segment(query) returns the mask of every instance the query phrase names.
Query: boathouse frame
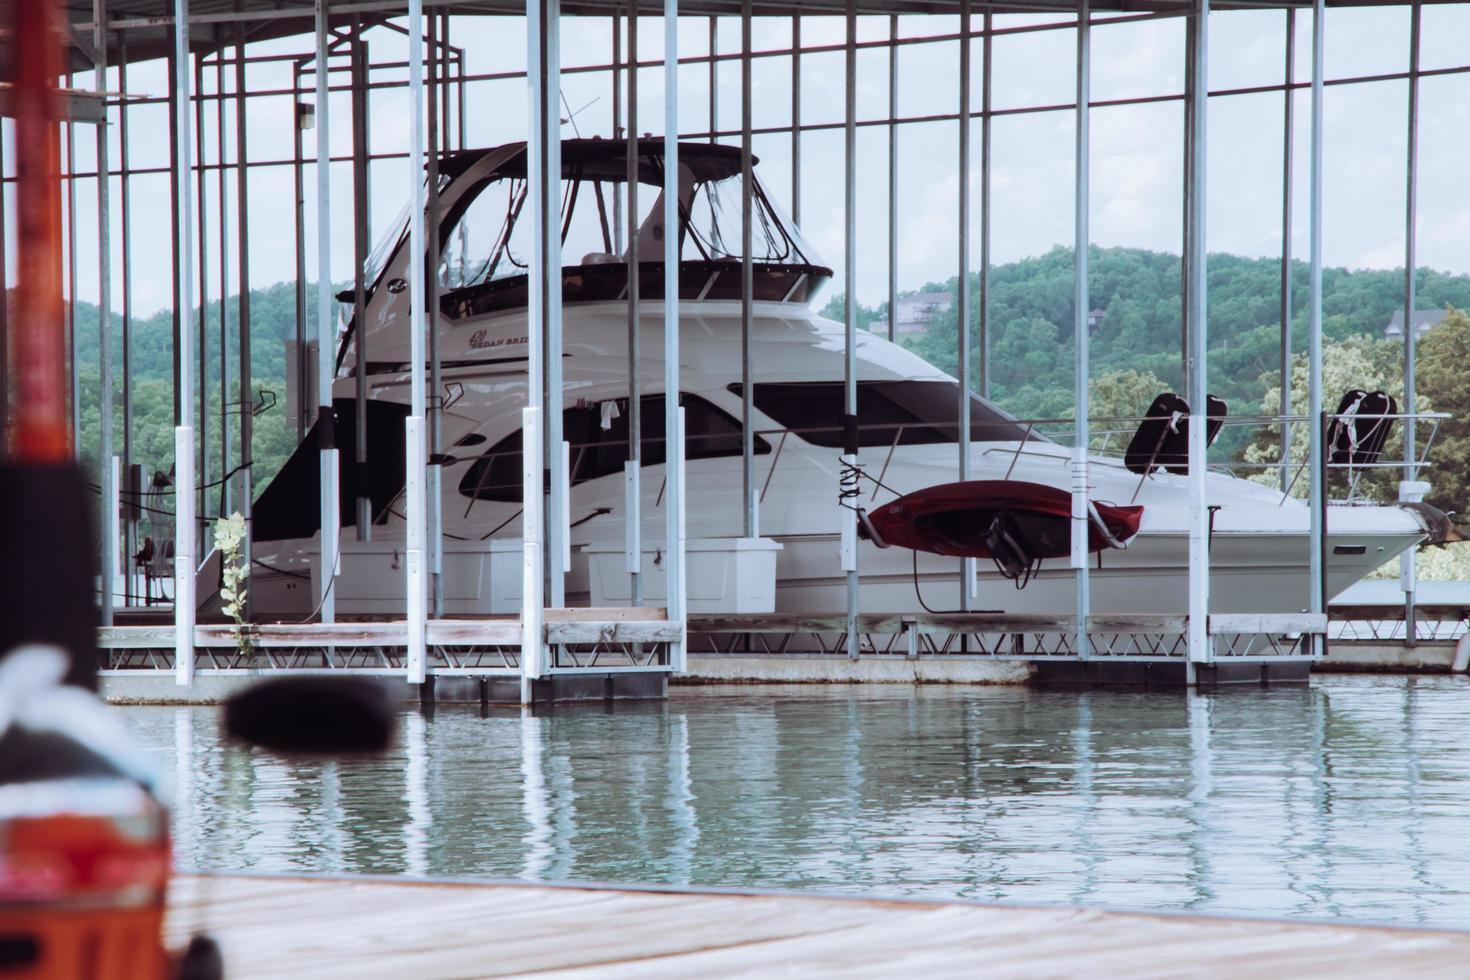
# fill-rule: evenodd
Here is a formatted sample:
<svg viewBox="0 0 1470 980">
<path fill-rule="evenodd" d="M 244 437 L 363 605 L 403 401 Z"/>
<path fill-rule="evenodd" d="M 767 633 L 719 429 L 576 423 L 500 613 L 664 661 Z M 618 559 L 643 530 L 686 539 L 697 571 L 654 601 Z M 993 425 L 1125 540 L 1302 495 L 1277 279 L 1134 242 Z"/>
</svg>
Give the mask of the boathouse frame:
<svg viewBox="0 0 1470 980">
<path fill-rule="evenodd" d="M 1322 418 L 1323 113 L 1325 85 L 1403 79 L 1408 87 L 1404 304 L 1407 323 L 1415 308 L 1420 78 L 1470 72 L 1470 65 L 1420 70 L 1423 0 L 1411 0 L 1408 71 L 1326 79 L 1326 2 L 986 2 L 982 0 L 822 0 L 788 4 L 750 0 L 567 0 L 492 0 L 67 0 L 72 65 L 91 68 L 92 88 L 68 93 L 67 256 L 95 246 L 99 257 L 102 568 L 123 570 L 130 594 L 132 544 L 119 526 L 120 476 L 132 461 L 130 341 L 133 256 L 131 180 L 166 171 L 174 204 L 175 487 L 201 489 L 176 494 L 175 620 L 169 629 L 115 625 L 112 589 L 100 589 L 105 647 L 148 650 L 156 665 L 168 645 L 178 685 L 191 685 L 197 659 L 224 647 L 219 628 L 195 623 L 194 581 L 210 510 L 206 489 L 217 479 L 248 519 L 251 499 L 250 228 L 249 171 L 289 163 L 296 179 L 297 330 L 298 430 L 305 434 L 307 392 L 315 390 L 318 420 L 331 419 L 336 339 L 330 266 L 333 196 L 351 195 L 358 308 L 368 242 L 367 183 L 373 160 L 408 156 L 411 250 L 423 254 L 423 214 L 438 214 L 433 175 L 443 152 L 464 146 L 466 86 L 477 81 L 525 76 L 530 109 L 528 139 L 536 260 L 532 265 L 523 497 L 545 502 L 523 512 L 523 608 L 517 624 L 443 620 L 439 420 L 445 400 L 435 333 L 422 322 L 436 295 L 421 262 L 412 262 L 412 396 L 406 428 L 407 616 L 389 624 L 337 624 L 330 576 L 323 574 L 315 624 L 261 628 L 261 646 L 319 650 L 321 666 L 340 666 L 333 651 L 371 647 L 380 665 L 419 683 L 435 672 L 471 671 L 442 651 L 477 635 L 501 662 L 478 669 L 519 678 L 522 701 L 557 674 L 677 672 L 685 668 L 692 628 L 709 635 L 823 635 L 853 658 L 903 649 L 904 655 L 962 653 L 1033 660 L 1166 660 L 1184 665 L 1185 679 L 1236 653 L 1238 636 L 1258 636 L 1272 647 L 1246 645 L 1243 660 L 1310 662 L 1325 648 L 1323 431 L 1308 421 L 1311 528 L 1311 605 L 1305 615 L 1210 617 L 1205 415 L 1190 417 L 1189 615 L 1122 623 L 1091 616 L 1086 533 L 1089 343 L 1088 264 L 1092 109 L 1173 101 L 1184 104 L 1182 356 L 1190 404 L 1206 404 L 1206 164 L 1209 97 L 1279 92 L 1283 99 L 1280 414 L 1290 415 L 1294 94 L 1309 91 L 1309 420 Z M 1008 115 L 1070 109 L 1075 114 L 1073 559 L 1078 615 L 1048 624 L 973 613 L 973 587 L 960 586 L 961 619 L 875 617 L 860 608 L 855 512 L 845 509 L 839 562 L 847 583 L 847 607 L 816 623 L 775 616 L 743 622 L 702 622 L 685 611 L 683 438 L 669 439 L 666 520 L 668 601 L 642 619 L 612 610 L 565 611 L 564 575 L 569 566 L 569 475 L 555 393 L 561 390 L 562 343 L 559 228 L 561 78 L 565 72 L 610 72 L 613 126 L 638 138 L 637 69 L 661 66 L 664 77 L 662 133 L 678 133 L 680 66 L 708 65 L 710 128 L 682 139 L 739 140 L 747 179 L 755 135 L 790 134 L 794 218 L 800 225 L 802 134 L 840 128 L 843 136 L 845 403 L 856 415 L 858 129 L 888 127 L 887 292 L 891 334 L 898 304 L 899 126 L 917 122 L 955 123 L 958 131 L 958 373 L 960 378 L 958 479 L 969 477 L 969 384 L 989 394 L 992 120 Z M 1176 16 L 1186 22 L 1184 92 L 1096 101 L 1091 93 L 1093 27 Z M 1076 93 L 1072 106 L 993 107 L 991 54 L 997 37 L 1046 30 L 1076 31 Z M 1211 9 L 1277 9 L 1285 20 L 1284 79 L 1247 90 L 1207 89 Z M 249 66 L 289 61 L 296 115 L 294 160 L 249 160 L 247 116 Z M 937 40 L 959 44 L 958 111 L 916 117 L 899 114 L 900 49 Z M 527 28 L 527 70 L 474 74 L 450 37 L 451 15 L 524 17 Z M 742 532 L 760 534 L 751 398 L 751 183 L 744 181 L 742 333 Z M 841 124 L 802 123 L 802 57 L 841 53 L 846 109 Z M 757 129 L 752 114 L 753 64 L 763 57 L 790 57 L 790 126 Z M 168 102 L 173 142 L 167 169 L 130 166 L 129 116 L 136 106 Z M 612 19 L 612 61 L 564 69 L 559 41 L 563 14 Z M 368 91 L 407 90 L 410 145 L 374 154 L 367 136 Z M 678 391 L 678 237 L 665 236 L 664 391 Z M 857 118 L 858 52 L 887 48 L 888 116 Z M 310 164 L 316 177 L 316 375 L 309 374 L 304 184 Z M 338 447 L 321 446 L 321 555 L 339 553 Z M 1404 331 L 1405 495 L 1416 492 L 1415 330 Z M 351 93 L 351 185 L 333 181 L 331 91 Z M 166 57 L 172 82 L 167 100 L 139 98 L 126 89 L 129 62 Z M 115 284 L 121 291 L 122 452 L 112 422 L 111 309 Z M 77 125 L 118 130 L 119 165 L 99 138 L 93 173 L 71 167 Z M 740 68 L 740 129 L 719 130 L 717 71 L 731 61 Z M 363 32 L 387 24 L 407 39 L 407 63 L 373 63 Z M 751 22 L 757 17 L 791 18 L 790 46 L 754 51 Z M 99 224 L 94 242 L 78 234 L 75 203 L 79 182 L 95 183 Z M 678 25 L 691 17 L 709 17 L 711 45 L 704 55 L 681 55 Z M 802 16 L 842 17 L 841 44 L 802 44 Z M 954 34 L 902 34 L 901 14 L 959 15 Z M 1413 552 L 1403 558 L 1405 643 L 1417 637 Z M 1311 79 L 1295 78 L 1297 15 L 1310 11 Z M 640 20 L 662 17 L 662 61 L 639 60 Z M 220 301 L 219 364 L 206 358 L 211 275 Z M 233 281 L 239 293 L 237 371 L 230 376 L 227 299 Z M 257 41 L 310 36 L 312 48 L 290 55 L 249 51 Z M 722 54 L 714 40 L 725 16 L 740 21 L 740 52 Z M 640 605 L 637 509 L 627 536 L 634 605 Z M 112 269 L 113 178 L 120 188 L 121 270 Z M 665 224 L 677 224 L 677 168 L 665 168 Z M 859 17 L 887 16 L 887 40 L 859 39 Z M 1055 14 L 1043 24 L 996 25 L 997 14 Z M 636 422 L 626 480 L 632 502 L 639 494 Z M 358 371 L 358 459 L 365 452 L 364 374 Z M 665 432 L 683 433 L 678 399 L 665 398 Z M 629 290 L 630 364 L 637 364 L 636 290 Z M 983 46 L 978 109 L 971 80 L 974 42 Z M 979 241 L 971 233 L 972 177 L 978 178 Z M 210 426 L 217 425 L 223 459 L 207 459 Z M 205 113 L 216 112 L 214 161 L 205 139 Z M 370 534 L 366 499 L 358 500 L 357 534 Z M 225 124 L 227 102 L 234 107 L 233 163 Z M 81 418 L 76 364 L 72 365 L 73 418 Z M 218 378 L 220 415 L 210 412 L 210 377 Z M 979 167 L 972 165 L 972 123 L 980 125 Z M 407 68 L 406 80 L 380 81 L 373 73 Z M 979 323 L 979 349 L 970 350 L 970 311 Z M 965 559 L 960 581 L 976 582 L 975 560 Z M 303 144 L 307 117 L 314 130 L 314 157 Z M 632 371 L 629 404 L 638 404 L 638 374 Z M 76 263 L 69 258 L 72 303 L 76 298 Z M 1291 426 L 1284 427 L 1281 453 L 1288 459 Z M 210 227 L 209 179 L 218 204 Z M 232 424 L 243 448 L 231 456 Z M 1149 648 L 1151 635 L 1176 638 Z"/>
</svg>

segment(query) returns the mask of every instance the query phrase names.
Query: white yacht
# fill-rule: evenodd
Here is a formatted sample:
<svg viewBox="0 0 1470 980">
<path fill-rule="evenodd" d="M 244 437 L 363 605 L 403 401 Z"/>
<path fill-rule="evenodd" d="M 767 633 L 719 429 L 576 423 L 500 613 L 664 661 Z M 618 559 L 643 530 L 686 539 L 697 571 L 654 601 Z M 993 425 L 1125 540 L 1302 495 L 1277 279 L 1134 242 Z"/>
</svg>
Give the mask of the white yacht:
<svg viewBox="0 0 1470 980">
<path fill-rule="evenodd" d="M 437 332 L 446 394 L 440 491 L 447 552 L 503 542 L 508 555 L 521 530 L 520 412 L 526 397 L 527 265 L 533 244 L 523 143 L 451 155 L 441 166 Z M 760 536 L 776 543 L 775 610 L 793 613 L 834 613 L 846 608 L 839 556 L 843 327 L 812 312 L 812 302 L 831 275 L 758 181 L 754 188 L 754 325 L 751 347 Z M 589 565 L 600 552 L 621 554 L 624 538 L 624 462 L 628 457 L 628 265 L 614 216 L 626 202 L 626 143 L 577 139 L 563 143 L 564 431 L 572 450 L 570 603 L 621 601 L 616 587 L 590 581 Z M 686 414 L 688 538 L 733 539 L 741 535 L 741 169 L 738 149 L 700 143 L 680 146 L 680 398 Z M 356 310 L 336 352 L 344 550 L 350 547 L 356 495 L 372 498 L 374 548 L 393 559 L 381 573 L 343 570 L 338 601 L 380 601 L 383 614 L 403 610 L 396 549 L 403 543 L 403 423 L 409 398 L 408 261 L 406 221 L 400 221 L 372 256 L 365 309 Z M 857 357 L 863 505 L 874 509 L 902 494 L 957 480 L 957 381 L 914 354 L 874 334 L 859 331 Z M 1292 612 L 1308 606 L 1309 509 L 1275 490 L 1223 472 L 1209 473 L 1208 494 L 1213 513 L 1211 608 L 1223 612 Z M 1089 470 L 1094 501 L 1143 507 L 1140 530 L 1127 549 L 1105 551 L 1092 574 L 1093 609 L 1099 613 L 1178 613 L 1187 609 L 1187 477 L 1161 470 L 1140 477 L 1117 458 L 1096 456 Z M 662 141 L 643 141 L 639 202 L 643 540 L 654 569 L 664 543 Z M 255 509 L 254 607 L 262 618 L 308 615 L 316 604 L 309 578 L 318 553 L 316 437 L 312 435 L 262 495 Z M 1333 506 L 1327 528 L 1327 592 L 1336 594 L 1431 534 L 1435 516 L 1421 507 Z M 1032 432 L 993 403 L 971 396 L 971 478 L 1069 486 L 1069 449 Z M 960 561 L 862 542 L 861 608 L 868 612 L 906 612 L 960 605 Z M 983 559 L 974 608 L 1063 614 L 1075 608 L 1073 575 L 1063 559 L 1043 563 L 1021 591 Z M 356 350 L 366 345 L 368 466 L 352 462 Z M 454 562 L 446 562 L 446 594 L 474 597 L 497 583 L 456 584 Z M 721 611 L 717 597 L 701 606 L 702 583 L 690 579 L 691 610 Z M 661 599 L 662 587 L 649 576 L 649 601 Z"/>
</svg>

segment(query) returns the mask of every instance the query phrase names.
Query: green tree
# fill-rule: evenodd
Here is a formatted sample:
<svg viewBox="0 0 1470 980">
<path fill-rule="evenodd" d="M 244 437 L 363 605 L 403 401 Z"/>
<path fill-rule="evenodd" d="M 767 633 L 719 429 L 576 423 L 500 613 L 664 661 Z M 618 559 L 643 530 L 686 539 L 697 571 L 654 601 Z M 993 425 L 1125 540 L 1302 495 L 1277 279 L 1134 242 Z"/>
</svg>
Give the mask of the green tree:
<svg viewBox="0 0 1470 980">
<path fill-rule="evenodd" d="M 1418 348 L 1416 386 L 1419 392 L 1426 393 L 1436 408 L 1454 415 L 1439 425 L 1431 455 L 1433 465 L 1425 474 L 1432 489 L 1426 500 L 1444 510 L 1463 514 L 1470 500 L 1470 315 L 1450 306 L 1444 319 L 1425 336 Z"/>
</svg>

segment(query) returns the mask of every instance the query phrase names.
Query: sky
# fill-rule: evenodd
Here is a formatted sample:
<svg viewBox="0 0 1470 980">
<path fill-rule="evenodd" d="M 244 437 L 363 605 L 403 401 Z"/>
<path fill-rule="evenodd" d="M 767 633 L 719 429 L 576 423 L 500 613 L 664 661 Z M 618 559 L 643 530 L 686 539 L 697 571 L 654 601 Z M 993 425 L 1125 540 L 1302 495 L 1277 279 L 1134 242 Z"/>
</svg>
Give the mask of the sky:
<svg viewBox="0 0 1470 980">
<path fill-rule="evenodd" d="M 1324 252 L 1327 265 L 1389 269 L 1404 265 L 1408 85 L 1398 80 L 1328 86 L 1325 99 Z M 1183 106 L 1179 100 L 1092 109 L 1090 238 L 1094 245 L 1181 251 Z M 1280 93 L 1218 94 L 1208 102 L 1207 249 L 1257 257 L 1280 255 L 1284 100 Z M 992 125 L 992 261 L 1003 264 L 1073 241 L 1074 111 L 1068 110 L 997 116 Z M 959 123 L 953 120 L 899 125 L 897 280 L 904 291 L 958 272 Z M 1446 74 L 1421 81 L 1418 264 L 1470 274 L 1470 198 L 1463 179 L 1470 156 L 1470 74 Z M 1183 87 L 1184 22 L 1173 18 L 1093 26 L 1092 100 L 1178 95 Z M 992 98 L 995 109 L 1070 104 L 1076 95 L 1074 28 L 995 37 Z M 1229 10 L 1210 18 L 1209 80 L 1212 92 L 1272 84 L 1284 78 L 1285 13 Z M 1409 8 L 1333 8 L 1326 25 L 1328 79 L 1404 71 L 1409 61 Z M 843 284 L 843 134 L 840 126 L 803 134 L 800 210 L 803 233 Z M 888 130 L 881 125 L 858 128 L 857 294 L 869 306 L 886 300 L 888 217 Z M 132 310 L 140 316 L 171 306 L 167 175 L 136 176 L 132 183 Z M 256 287 L 295 278 L 291 166 L 265 166 L 250 171 L 250 266 Z M 958 110 L 959 44 L 949 40 L 899 48 L 899 116 L 921 116 Z M 465 145 L 489 146 L 525 138 L 527 90 L 522 78 L 467 85 Z M 472 74 L 524 70 L 525 25 L 508 18 L 455 17 L 450 31 Z M 1470 65 L 1470 4 L 1425 5 L 1421 66 L 1429 71 Z M 841 124 L 844 104 L 843 52 L 806 53 L 801 59 L 802 123 Z M 292 150 L 292 97 L 287 94 L 251 98 L 247 112 L 250 161 L 289 160 Z M 612 135 L 611 75 L 600 72 L 564 75 L 562 89 L 581 136 Z M 756 128 L 791 124 L 791 58 L 779 56 L 754 61 L 752 112 Z M 77 180 L 77 297 L 98 298 L 96 181 Z M 1306 258 L 1310 102 L 1305 91 L 1295 95 L 1293 252 Z M 370 137 L 373 152 L 404 153 L 409 133 L 406 90 L 372 91 Z M 371 237 L 382 234 L 411 190 L 407 160 L 383 160 L 371 167 Z M 334 281 L 352 277 L 351 171 L 345 162 L 333 166 L 331 265 Z M 561 61 L 567 67 L 610 61 L 613 29 L 605 19 L 564 18 Z M 132 166 L 167 167 L 167 109 L 156 103 L 130 109 Z M 788 212 L 793 210 L 790 136 L 756 136 L 757 173 Z M 889 51 L 861 51 L 857 71 L 859 121 L 888 114 Z M 680 67 L 678 124 L 685 134 L 710 130 L 708 67 Z M 211 172 L 204 200 L 211 298 L 221 293 L 218 175 Z M 717 74 L 718 128 L 739 130 L 740 65 L 721 62 Z M 640 71 L 640 130 L 662 131 L 663 69 Z M 979 261 L 981 125 L 972 121 L 971 268 Z M 127 85 L 131 95 L 166 96 L 165 66 L 155 62 L 131 66 Z M 350 153 L 350 110 L 344 93 L 330 101 L 332 152 Z M 807 18 L 801 27 L 804 46 L 842 43 L 841 18 Z M 790 21 L 760 19 L 753 27 L 755 51 L 790 46 Z M 681 55 L 709 52 L 709 19 L 689 18 L 679 23 Z M 957 32 L 958 18 L 913 16 L 900 19 L 901 37 Z M 113 180 L 113 308 L 120 308 L 122 243 L 119 181 Z M 401 61 L 407 54 L 401 35 L 379 27 L 369 34 L 374 60 Z M 289 89 L 291 71 L 285 63 L 251 67 L 252 90 Z M 307 275 L 316 276 L 315 173 L 306 171 Z M 1295 72 L 1299 82 L 1310 78 L 1311 15 L 1298 14 Z M 662 21 L 645 17 L 639 34 L 641 61 L 662 58 Z M 236 292 L 234 174 L 227 186 L 229 293 Z M 76 128 L 76 171 L 94 168 L 93 132 Z M 310 37 L 252 45 L 252 53 L 295 53 L 310 48 Z M 718 24 L 717 51 L 739 52 L 739 24 L 733 18 Z M 860 18 L 859 40 L 887 39 L 888 18 Z M 972 53 L 973 108 L 979 109 L 983 46 L 977 38 Z M 204 129 L 208 161 L 216 160 L 217 121 L 211 104 Z M 997 27 L 1056 21 L 1048 16 L 996 16 Z M 226 111 L 226 159 L 235 160 L 233 105 Z M 5 123 L 5 174 L 13 176 L 11 124 Z M 401 69 L 384 69 L 374 80 L 406 77 Z M 305 133 L 308 156 L 314 156 L 315 132 Z M 14 269 L 13 220 L 7 254 Z M 120 159 L 116 124 L 111 159 Z"/>
</svg>

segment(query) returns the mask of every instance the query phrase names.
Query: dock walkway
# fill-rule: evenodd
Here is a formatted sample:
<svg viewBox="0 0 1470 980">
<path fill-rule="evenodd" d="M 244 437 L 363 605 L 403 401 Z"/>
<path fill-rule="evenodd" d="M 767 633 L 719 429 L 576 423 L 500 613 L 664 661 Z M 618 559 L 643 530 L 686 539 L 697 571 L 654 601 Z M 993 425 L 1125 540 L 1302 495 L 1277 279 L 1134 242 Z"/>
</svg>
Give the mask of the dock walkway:
<svg viewBox="0 0 1470 980">
<path fill-rule="evenodd" d="M 775 975 L 1056 977 L 1307 976 L 1463 976 L 1470 957 L 1470 932 L 962 903 L 854 899 L 780 894 L 745 894 L 534 885 L 419 882 L 378 878 L 298 878 L 242 876 L 183 876 L 173 883 L 168 924 L 170 946 L 181 946 L 193 932 L 208 931 L 222 944 L 228 976 L 397 977 L 470 977 L 526 974 L 613 977 L 699 977 Z"/>
</svg>

